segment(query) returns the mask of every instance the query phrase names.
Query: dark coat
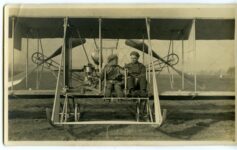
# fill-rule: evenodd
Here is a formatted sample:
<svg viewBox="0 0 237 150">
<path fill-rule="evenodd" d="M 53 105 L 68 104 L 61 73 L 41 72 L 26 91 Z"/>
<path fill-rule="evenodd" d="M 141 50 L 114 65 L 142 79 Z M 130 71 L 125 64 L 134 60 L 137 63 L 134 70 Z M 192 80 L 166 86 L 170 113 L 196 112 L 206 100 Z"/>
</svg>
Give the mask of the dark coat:
<svg viewBox="0 0 237 150">
<path fill-rule="evenodd" d="M 137 77 L 145 76 L 146 74 L 146 68 L 142 63 L 138 62 L 136 63 L 130 63 L 125 65 L 125 69 L 129 70 L 128 71 L 128 76 Z"/>
</svg>

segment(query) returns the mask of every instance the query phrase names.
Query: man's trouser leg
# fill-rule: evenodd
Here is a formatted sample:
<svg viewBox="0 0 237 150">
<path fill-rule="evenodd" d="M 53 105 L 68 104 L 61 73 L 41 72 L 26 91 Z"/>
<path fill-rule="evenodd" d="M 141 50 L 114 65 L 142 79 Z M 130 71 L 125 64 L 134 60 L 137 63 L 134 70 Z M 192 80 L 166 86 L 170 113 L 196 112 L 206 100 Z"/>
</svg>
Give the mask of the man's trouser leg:
<svg viewBox="0 0 237 150">
<path fill-rule="evenodd" d="M 117 97 L 123 97 L 123 92 L 121 86 L 121 84 L 117 83 L 115 83 L 114 87 Z"/>
<path fill-rule="evenodd" d="M 105 93 L 105 97 L 111 97 L 111 93 L 113 85 L 112 83 L 106 83 Z"/>
<path fill-rule="evenodd" d="M 134 90 L 135 83 L 135 79 L 132 77 L 128 77 L 127 80 L 127 88 L 129 91 L 130 93 L 133 88 Z"/>
<path fill-rule="evenodd" d="M 139 76 L 139 80 L 140 92 L 140 96 L 144 97 L 147 96 L 147 84 L 146 77 L 142 77 L 144 76 L 140 77 Z"/>
<path fill-rule="evenodd" d="M 147 87 L 147 83 L 145 75 L 144 77 L 142 76 L 143 77 L 139 77 L 138 81 L 139 80 L 140 91 L 141 90 L 142 90 L 146 91 Z"/>
</svg>

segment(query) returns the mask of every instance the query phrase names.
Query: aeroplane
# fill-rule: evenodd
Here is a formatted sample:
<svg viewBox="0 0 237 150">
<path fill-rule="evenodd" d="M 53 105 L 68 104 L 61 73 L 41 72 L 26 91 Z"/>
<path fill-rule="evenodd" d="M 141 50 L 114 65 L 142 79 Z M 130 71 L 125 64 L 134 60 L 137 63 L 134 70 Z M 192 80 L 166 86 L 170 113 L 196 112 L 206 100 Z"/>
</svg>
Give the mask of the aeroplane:
<svg viewBox="0 0 237 150">
<path fill-rule="evenodd" d="M 186 73 L 182 70 L 177 69 L 175 66 L 179 61 L 179 56 L 174 52 L 168 51 L 166 56 L 162 57 L 153 49 L 151 40 L 176 40 L 181 42 L 188 39 L 192 30 L 194 33 L 194 40 L 227 39 L 234 39 L 234 19 L 216 19 L 177 18 L 173 17 L 161 18 L 152 16 L 122 17 L 107 17 L 105 15 L 91 16 L 82 15 L 74 16 L 67 15 L 58 17 L 42 16 L 18 16 L 11 15 L 9 18 L 9 38 L 13 38 L 13 44 L 15 48 L 22 38 L 63 38 L 62 46 L 55 50 L 51 55 L 47 56 L 39 52 L 32 54 L 32 62 L 36 64 L 36 67 L 26 73 L 27 76 L 36 69 L 42 66 L 56 73 L 57 80 L 54 93 L 54 103 L 52 109 L 47 109 L 46 113 L 51 125 L 55 126 L 73 124 L 148 124 L 160 126 L 165 119 L 166 110 L 162 111 L 160 104 L 160 94 L 158 84 L 157 73 L 161 72 L 164 68 L 168 68 L 174 70 L 178 75 L 182 77 L 183 82 L 185 81 L 195 86 L 195 95 L 197 87 L 202 88 L 202 86 L 197 83 L 196 76 L 192 76 Z M 149 63 L 145 64 L 147 67 L 147 75 L 148 87 L 152 90 L 152 94 L 146 97 L 104 97 L 103 92 L 103 83 L 98 77 L 103 67 L 103 39 L 126 39 L 124 44 L 136 50 L 141 52 L 149 57 Z M 80 98 L 97 98 L 103 100 L 108 99 L 113 100 L 132 101 L 136 106 L 136 113 L 135 120 L 131 121 L 80 121 Z M 87 58 L 87 62 L 84 67 L 78 70 L 73 70 L 71 66 L 73 62 L 71 62 L 72 48 L 77 46 L 81 46 Z M 89 61 L 87 51 L 84 45 L 86 42 L 86 38 L 94 39 L 98 39 L 97 50 L 91 54 L 92 62 Z M 11 89 L 8 96 L 22 94 L 18 93 L 12 88 L 26 77 L 14 80 L 13 73 L 9 84 Z M 80 84 L 80 89 L 72 85 L 72 79 Z M 145 114 L 149 117 L 147 121 L 141 120 L 141 114 Z M 56 56 L 60 56 L 60 62 L 53 61 Z M 30 91 L 32 95 L 37 95 L 37 91 Z M 61 78 L 64 86 L 60 87 Z M 126 89 L 126 73 L 125 76 L 125 91 Z M 71 107 L 74 109 L 69 109 Z"/>
</svg>

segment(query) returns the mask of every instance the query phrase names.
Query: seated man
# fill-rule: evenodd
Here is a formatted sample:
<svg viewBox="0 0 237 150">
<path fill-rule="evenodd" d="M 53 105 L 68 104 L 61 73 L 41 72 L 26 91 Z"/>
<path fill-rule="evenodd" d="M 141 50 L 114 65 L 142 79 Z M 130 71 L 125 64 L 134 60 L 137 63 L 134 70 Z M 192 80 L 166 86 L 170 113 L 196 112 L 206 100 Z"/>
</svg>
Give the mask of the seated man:
<svg viewBox="0 0 237 150">
<path fill-rule="evenodd" d="M 113 89 L 115 90 L 117 98 L 118 97 L 123 97 L 122 85 L 123 83 L 123 69 L 118 64 L 118 56 L 114 54 L 113 54 L 109 56 L 108 59 L 107 63 L 102 71 L 101 78 L 101 80 L 104 80 L 106 77 L 105 93 L 105 97 L 111 97 L 111 93 Z"/>
<path fill-rule="evenodd" d="M 127 87 L 131 96 L 139 96 L 143 97 L 147 96 L 147 88 L 146 73 L 146 69 L 144 65 L 138 61 L 138 60 L 140 56 L 138 52 L 134 51 L 130 53 L 131 61 L 131 63 L 125 65 L 125 69 L 129 70 L 128 71 L 127 83 Z"/>
</svg>

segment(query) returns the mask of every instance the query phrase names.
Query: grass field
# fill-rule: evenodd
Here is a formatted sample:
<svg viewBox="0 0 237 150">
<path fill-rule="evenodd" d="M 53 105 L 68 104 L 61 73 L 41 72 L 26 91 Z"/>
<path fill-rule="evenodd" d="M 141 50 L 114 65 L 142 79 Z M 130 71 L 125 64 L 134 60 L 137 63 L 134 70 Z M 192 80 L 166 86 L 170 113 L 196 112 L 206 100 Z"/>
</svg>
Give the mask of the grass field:
<svg viewBox="0 0 237 150">
<path fill-rule="evenodd" d="M 18 100 L 9 100 L 9 140 L 32 141 L 43 140 L 156 140 L 160 141 L 167 140 L 194 140 L 203 141 L 222 140 L 233 141 L 235 128 L 234 127 L 235 106 L 233 100 L 194 100 L 188 101 L 190 100 L 168 101 L 170 100 L 161 101 L 161 107 L 168 110 L 167 119 L 160 128 L 156 128 L 149 125 L 74 125 L 72 129 L 61 130 L 51 127 L 47 121 L 45 115 L 45 107 L 52 107 L 53 101 L 52 99 L 38 99 L 30 100 L 18 99 Z M 94 100 L 89 100 L 84 106 L 85 113 L 84 114 L 82 120 L 99 120 L 106 119 L 104 120 L 115 119 L 135 119 L 133 115 L 129 112 L 127 108 L 132 105 L 125 105 L 113 103 L 109 104 L 102 102 L 99 103 Z"/>
</svg>

